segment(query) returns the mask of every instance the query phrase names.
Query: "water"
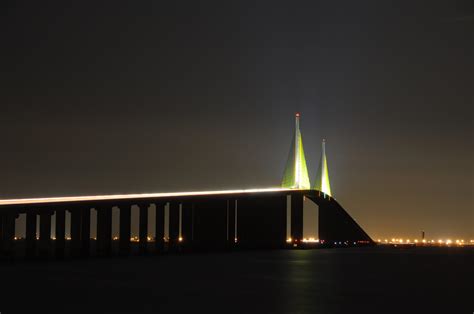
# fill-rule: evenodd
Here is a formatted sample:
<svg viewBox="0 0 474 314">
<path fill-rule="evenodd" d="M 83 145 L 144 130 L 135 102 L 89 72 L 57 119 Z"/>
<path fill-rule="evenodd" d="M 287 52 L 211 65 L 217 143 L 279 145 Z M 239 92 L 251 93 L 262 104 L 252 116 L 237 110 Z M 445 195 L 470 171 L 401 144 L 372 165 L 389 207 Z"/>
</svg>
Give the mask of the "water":
<svg viewBox="0 0 474 314">
<path fill-rule="evenodd" d="M 207 254 L 195 254 L 65 261 L 19 262 L 1 262 L 0 267 L 1 282 L 0 309 L 1 314 L 18 313 L 474 313 L 474 250 L 465 248 L 350 248 L 343 249 L 259 251 Z"/>
</svg>

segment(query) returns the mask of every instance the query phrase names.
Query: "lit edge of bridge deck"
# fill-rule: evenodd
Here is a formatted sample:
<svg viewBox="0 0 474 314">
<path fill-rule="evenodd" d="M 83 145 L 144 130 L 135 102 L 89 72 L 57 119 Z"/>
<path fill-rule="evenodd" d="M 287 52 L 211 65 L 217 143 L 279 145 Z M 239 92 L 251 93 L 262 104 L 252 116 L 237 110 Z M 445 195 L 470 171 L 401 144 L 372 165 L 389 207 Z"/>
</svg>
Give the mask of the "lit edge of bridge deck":
<svg viewBox="0 0 474 314">
<path fill-rule="evenodd" d="M 282 192 L 291 192 L 314 191 L 316 190 L 281 188 L 276 187 L 272 188 L 264 188 L 242 189 L 229 190 L 211 191 L 174 192 L 156 193 L 121 194 L 107 195 L 83 196 L 72 196 L 56 197 L 34 198 L 12 199 L 0 199 L 0 206 L 33 205 L 38 204 L 62 203 L 96 201 L 119 200 L 126 200 L 162 198 L 190 197 L 197 196 L 211 196 L 243 194 Z"/>
</svg>

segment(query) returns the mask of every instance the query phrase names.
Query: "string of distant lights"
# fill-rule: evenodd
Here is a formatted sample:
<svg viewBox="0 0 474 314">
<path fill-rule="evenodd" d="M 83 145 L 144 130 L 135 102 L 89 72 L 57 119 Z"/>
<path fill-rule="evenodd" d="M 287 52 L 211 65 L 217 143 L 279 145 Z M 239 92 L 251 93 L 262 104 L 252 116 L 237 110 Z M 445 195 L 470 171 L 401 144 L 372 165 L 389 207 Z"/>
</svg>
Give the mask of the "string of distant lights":
<svg viewBox="0 0 474 314">
<path fill-rule="evenodd" d="M 390 238 L 392 239 L 377 239 L 376 242 L 380 244 L 401 245 L 437 245 L 435 246 L 444 245 L 450 246 L 453 245 L 457 245 L 461 246 L 466 245 L 474 245 L 474 240 L 465 241 L 464 239 L 458 239 L 454 240 L 450 239 L 440 239 L 436 240 L 432 239 L 428 240 L 429 239 L 420 239 L 422 240 L 414 239 Z"/>
<path fill-rule="evenodd" d="M 375 241 L 379 244 L 384 245 L 404 245 L 427 246 L 446 246 L 450 247 L 463 246 L 474 246 L 474 239 L 468 241 L 463 239 L 458 239 L 454 240 L 448 239 L 430 240 L 422 239 L 424 240 L 413 239 L 415 240 L 407 239 L 397 239 L 394 238 L 390 239 L 383 239 L 385 240 L 378 239 Z M 312 237 L 304 238 L 300 241 L 305 244 L 311 244 L 313 245 L 324 244 L 345 245 L 352 244 L 352 241 L 342 241 L 331 243 Z M 130 239 L 131 242 L 139 242 L 140 240 L 138 236 L 132 236 Z M 146 237 L 146 242 L 155 242 L 156 238 L 149 236 Z M 25 240 L 25 237 L 19 237 L 15 236 L 13 240 Z M 288 243 L 293 243 L 293 239 L 290 237 L 285 241 Z M 119 236 L 115 236 L 111 239 L 118 242 Z M 167 237 L 162 238 L 165 242 L 169 242 L 171 240 Z M 71 240 L 71 236 L 66 236 L 65 238 L 66 242 Z M 184 241 L 183 237 L 179 237 L 178 241 L 182 242 Z M 97 240 L 97 237 L 91 237 L 91 240 Z M 51 240 L 56 240 L 56 237 L 52 237 Z M 238 242 L 237 237 L 234 242 Z M 39 240 L 39 236 L 35 239 Z"/>
</svg>

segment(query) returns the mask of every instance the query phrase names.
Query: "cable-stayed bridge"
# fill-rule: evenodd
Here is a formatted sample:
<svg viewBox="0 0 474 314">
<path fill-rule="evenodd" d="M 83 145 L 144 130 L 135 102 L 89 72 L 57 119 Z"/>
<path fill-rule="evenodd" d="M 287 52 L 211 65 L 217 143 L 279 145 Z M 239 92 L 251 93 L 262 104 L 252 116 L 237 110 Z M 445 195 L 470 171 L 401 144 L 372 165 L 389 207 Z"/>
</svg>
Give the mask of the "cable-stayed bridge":
<svg viewBox="0 0 474 314">
<path fill-rule="evenodd" d="M 128 255 L 131 251 L 131 220 L 132 206 L 139 207 L 138 242 L 139 251 L 143 253 L 150 251 L 161 252 L 195 250 L 221 250 L 242 248 L 269 249 L 292 247 L 301 247 L 303 238 L 303 199 L 308 199 L 318 205 L 318 228 L 320 244 L 327 246 L 345 246 L 373 244 L 372 240 L 331 195 L 325 146 L 323 141 L 321 159 L 315 178 L 311 186 L 304 153 L 302 137 L 299 126 L 300 115 L 296 114 L 295 131 L 281 186 L 272 188 L 189 192 L 105 195 L 14 199 L 0 200 L 0 255 L 11 256 L 18 252 L 15 230 L 18 224 L 20 215 L 26 215 L 25 223 L 24 253 L 25 257 L 48 256 L 87 256 L 92 255 L 107 256 L 115 254 Z M 117 239 L 112 238 L 113 212 L 118 216 L 119 235 Z M 97 217 L 95 225 L 91 225 L 91 215 L 94 210 Z M 149 210 L 155 210 L 154 221 L 149 221 Z M 97 229 L 97 237 L 91 240 L 91 228 Z M 150 237 L 148 228 L 152 224 L 154 228 L 154 235 Z M 69 235 L 66 235 L 66 226 L 70 226 Z"/>
</svg>

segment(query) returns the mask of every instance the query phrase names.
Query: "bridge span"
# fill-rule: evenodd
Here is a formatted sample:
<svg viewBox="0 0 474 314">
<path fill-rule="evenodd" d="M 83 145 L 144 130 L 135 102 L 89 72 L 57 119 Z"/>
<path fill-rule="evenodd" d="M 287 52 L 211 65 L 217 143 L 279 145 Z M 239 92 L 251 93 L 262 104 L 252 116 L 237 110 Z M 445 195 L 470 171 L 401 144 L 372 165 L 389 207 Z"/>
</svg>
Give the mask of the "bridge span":
<svg viewBox="0 0 474 314">
<path fill-rule="evenodd" d="M 145 253 L 149 248 L 148 226 L 154 223 L 155 231 L 153 240 L 155 252 L 175 252 L 191 250 L 264 249 L 276 249 L 288 247 L 300 247 L 303 239 L 303 200 L 305 196 L 319 206 L 319 240 L 324 244 L 344 243 L 349 245 L 372 244 L 372 240 L 333 197 L 317 190 L 277 188 L 198 192 L 133 194 L 0 200 L 0 214 L 1 254 L 5 256 L 15 255 L 15 226 L 20 214 L 26 214 L 24 248 L 26 257 L 47 256 L 87 256 L 91 255 L 108 256 L 115 254 L 112 248 L 112 208 L 118 208 L 119 214 L 118 255 L 128 255 L 131 251 L 131 209 L 133 205 L 139 206 L 139 232 L 138 243 L 140 252 Z M 91 215 L 93 209 L 97 212 L 96 226 L 97 232 L 96 240 L 91 238 Z M 149 222 L 148 212 L 151 205 L 155 205 L 156 209 L 155 221 Z M 66 212 L 70 212 L 70 237 L 66 238 Z M 290 242 L 287 236 L 287 216 L 290 216 L 291 231 Z M 52 219 L 53 214 L 55 221 L 55 239 L 51 239 Z M 168 226 L 168 236 L 165 238 L 165 225 Z M 289 197 L 291 206 L 286 208 Z M 167 205 L 168 215 L 164 214 Z"/>
<path fill-rule="evenodd" d="M 189 192 L 82 196 L 0 200 L 0 255 L 12 256 L 15 251 L 15 226 L 20 214 L 26 214 L 24 248 L 26 257 L 56 255 L 87 256 L 91 255 L 108 256 L 114 251 L 112 243 L 113 207 L 119 210 L 118 254 L 127 255 L 131 253 L 131 220 L 132 206 L 139 206 L 139 235 L 138 239 L 140 252 L 146 252 L 149 248 L 148 242 L 149 208 L 153 204 L 156 212 L 154 224 L 155 229 L 154 240 L 155 252 L 171 252 L 191 250 L 216 250 L 242 248 L 274 249 L 289 247 L 301 247 L 303 236 L 303 201 L 305 197 L 318 205 L 318 230 L 320 242 L 324 245 L 366 245 L 374 242 L 332 196 L 329 178 L 325 144 L 323 139 L 320 163 L 313 185 L 310 181 L 300 128 L 300 113 L 295 114 L 295 128 L 288 158 L 280 187 L 276 188 Z M 98 215 L 93 228 L 97 230 L 97 237 L 91 241 L 91 210 Z M 66 238 L 66 217 L 70 217 L 70 237 Z M 52 216 L 54 216 L 55 240 L 51 238 Z M 287 239 L 287 224 L 291 226 L 289 239 Z M 288 197 L 291 205 L 287 209 Z M 169 231 L 165 235 L 165 226 Z"/>
</svg>

